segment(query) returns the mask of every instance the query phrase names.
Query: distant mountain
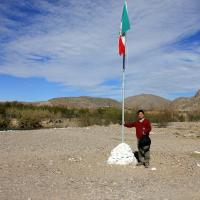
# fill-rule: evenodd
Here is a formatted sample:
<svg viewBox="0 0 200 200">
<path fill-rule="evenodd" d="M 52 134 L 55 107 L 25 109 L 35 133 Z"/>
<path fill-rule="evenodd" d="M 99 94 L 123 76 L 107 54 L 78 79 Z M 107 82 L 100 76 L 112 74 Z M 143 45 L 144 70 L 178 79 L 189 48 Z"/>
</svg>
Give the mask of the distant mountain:
<svg viewBox="0 0 200 200">
<path fill-rule="evenodd" d="M 171 104 L 171 108 L 175 110 L 185 111 L 200 110 L 200 90 L 198 90 L 196 94 L 194 95 L 196 96 L 190 97 L 183 97 L 175 99 Z"/>
<path fill-rule="evenodd" d="M 169 108 L 171 101 L 167 99 L 163 98 L 162 97 L 150 94 L 142 94 L 140 95 L 132 96 L 125 99 L 125 108 L 131 109 L 135 108 L 136 109 L 153 110 L 161 110 Z"/>
<path fill-rule="evenodd" d="M 103 107 L 114 107 L 119 108 L 121 104 L 117 101 L 112 99 L 106 98 L 99 98 L 84 96 L 80 96 L 82 97 L 68 97 L 54 98 L 47 101 L 49 102 L 44 102 L 44 104 L 55 106 L 62 106 L 70 108 L 87 108 L 91 109 Z M 40 104 L 41 106 L 41 103 Z"/>
<path fill-rule="evenodd" d="M 171 101 L 162 97 L 150 94 L 144 94 L 133 96 L 127 97 L 125 100 L 125 108 L 128 109 L 134 109 L 155 110 L 159 110 L 168 109 L 184 111 L 200 110 L 200 90 L 198 90 L 196 94 L 192 97 L 181 97 Z M 119 102 L 110 98 L 98 98 L 86 96 L 83 96 L 79 97 L 66 97 L 54 98 L 47 101 L 39 102 L 34 102 L 30 103 L 26 102 L 20 102 L 26 104 L 30 104 L 38 106 L 61 106 L 71 108 L 85 108 L 94 109 L 102 107 L 110 107 L 121 108 L 121 102 Z"/>
</svg>

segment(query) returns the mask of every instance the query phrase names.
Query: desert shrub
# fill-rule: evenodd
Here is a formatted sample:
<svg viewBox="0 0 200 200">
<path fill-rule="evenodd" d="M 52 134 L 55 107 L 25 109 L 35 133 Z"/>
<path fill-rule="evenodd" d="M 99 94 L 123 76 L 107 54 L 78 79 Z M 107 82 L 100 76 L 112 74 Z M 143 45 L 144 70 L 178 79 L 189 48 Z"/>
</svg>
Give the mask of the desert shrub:
<svg viewBox="0 0 200 200">
<path fill-rule="evenodd" d="M 181 114 L 183 113 L 180 113 L 177 111 L 170 110 L 171 114 L 171 120 L 169 120 L 175 122 L 184 121 L 184 115 Z"/>
<path fill-rule="evenodd" d="M 10 121 L 7 119 L 0 116 L 0 130 L 4 130 L 9 128 Z"/>
<path fill-rule="evenodd" d="M 0 114 L 1 116 L 5 116 L 6 108 L 4 104 L 2 103 L 0 103 Z"/>
<path fill-rule="evenodd" d="M 43 106 L 41 107 L 40 108 L 40 109 L 47 110 L 55 115 L 58 115 L 62 118 L 66 118 L 70 119 L 71 118 L 75 118 L 76 116 L 76 109 L 73 108 L 69 109 L 64 107 L 52 106 L 54 107 L 47 106 Z"/>
<path fill-rule="evenodd" d="M 4 103 L 0 103 L 0 127 L 9 127 L 13 119 L 16 120 L 20 128 L 28 129 L 39 128 L 41 127 L 41 121 L 49 120 L 54 122 L 55 120 L 62 119 L 72 119 L 76 121 L 77 125 L 81 126 L 102 125 L 117 124 L 121 124 L 122 113 L 121 110 L 122 109 L 110 107 L 93 109 L 94 110 L 88 109 L 70 108 L 55 106 L 37 106 L 29 104 L 25 104 L 17 102 L 6 102 Z M 190 112 L 182 111 L 164 110 L 159 111 L 145 111 L 145 115 L 152 123 L 156 123 L 160 127 L 166 127 L 169 122 L 184 121 L 200 121 L 200 111 Z M 125 121 L 136 121 L 137 119 L 136 109 L 129 110 L 125 110 Z M 60 127 L 64 124 L 59 124 Z"/>
<path fill-rule="evenodd" d="M 90 113 L 85 112 L 87 113 L 82 113 L 79 118 L 79 126 L 83 127 L 92 125 L 91 120 L 92 119 L 90 115 Z"/>
<path fill-rule="evenodd" d="M 200 111 L 190 111 L 192 112 L 188 112 L 187 115 L 189 121 L 200 121 Z"/>
<path fill-rule="evenodd" d="M 113 124 L 120 123 L 121 119 L 121 113 L 120 109 L 112 108 L 99 108 L 95 110 L 81 109 L 80 111 L 79 109 L 78 116 L 80 123 L 79 125 L 82 126 L 98 125 L 102 125 L 106 126 L 112 123 Z"/>
<path fill-rule="evenodd" d="M 52 114 L 45 110 L 44 111 L 42 110 L 24 110 L 22 111 L 21 111 L 20 115 L 21 115 L 19 119 L 19 128 L 26 129 L 42 128 L 41 127 L 41 121 L 47 118 L 51 118 L 52 116 Z"/>
<path fill-rule="evenodd" d="M 136 121 L 137 119 L 137 111 L 135 110 L 128 110 L 126 111 L 125 112 L 125 121 L 129 122 L 132 121 Z"/>
<path fill-rule="evenodd" d="M 121 123 L 121 117 L 122 113 L 121 115 L 121 110 L 116 108 L 111 108 L 107 109 L 104 115 L 104 119 L 108 121 L 110 121 L 110 123 L 117 124 Z"/>
<path fill-rule="evenodd" d="M 90 111 L 90 114 L 87 116 L 91 119 L 89 119 L 90 125 L 103 125 L 104 121 L 103 117 L 102 119 L 103 114 L 104 113 L 100 111 L 99 113 L 99 109 L 96 110 Z"/>
<path fill-rule="evenodd" d="M 98 125 L 102 125 L 103 119 L 102 117 L 104 113 L 104 111 L 102 110 L 96 109 L 98 110 L 91 110 L 91 111 L 88 109 L 79 109 L 81 110 L 77 111 L 77 118 L 78 118 L 80 123 L 78 124 L 81 126 L 85 126 Z"/>
<path fill-rule="evenodd" d="M 21 112 L 21 116 L 19 120 L 19 128 L 26 129 L 30 129 L 39 128 L 41 127 L 40 122 L 41 121 L 37 113 L 32 111 L 33 110 L 25 110 Z"/>
<path fill-rule="evenodd" d="M 158 127 L 167 127 L 168 123 L 173 121 L 173 113 L 169 110 L 160 110 L 162 111 L 152 112 L 147 112 L 146 117 L 147 115 L 148 120 L 149 118 L 152 123 L 156 123 Z"/>
<path fill-rule="evenodd" d="M 181 115 L 178 115 L 178 120 L 175 121 L 183 122 L 186 121 L 185 116 L 183 114 L 179 114 Z"/>
<path fill-rule="evenodd" d="M 20 118 L 21 114 L 21 110 L 18 110 L 20 109 L 13 107 L 9 107 L 11 108 L 7 108 L 5 113 L 6 117 L 10 119 L 15 118 Z"/>
</svg>

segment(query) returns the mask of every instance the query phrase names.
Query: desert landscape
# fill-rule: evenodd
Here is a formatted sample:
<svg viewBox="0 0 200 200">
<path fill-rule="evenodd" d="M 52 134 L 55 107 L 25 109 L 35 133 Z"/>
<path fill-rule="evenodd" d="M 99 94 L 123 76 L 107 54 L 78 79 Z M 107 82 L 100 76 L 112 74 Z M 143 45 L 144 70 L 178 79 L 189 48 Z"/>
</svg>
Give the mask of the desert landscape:
<svg viewBox="0 0 200 200">
<path fill-rule="evenodd" d="M 0 7 L 0 160 L 0 200 L 200 200 L 200 46 L 200 29 L 199 20 L 200 0 L 156 0 L 120 1 L 64 0 L 7 0 L 0 0 Z M 143 163 L 138 163 L 137 158 L 142 151 L 146 155 Z M 136 126 L 138 141 L 142 150 L 138 153 L 136 136 L 134 128 L 124 128 Z M 149 146 L 151 142 L 150 161 L 149 166 Z M 145 136 L 150 134 L 151 141 Z M 152 131 L 150 126 L 149 121 L 152 125 Z"/>
<path fill-rule="evenodd" d="M 120 125 L 82 127 L 84 128 L 72 127 L 57 129 L 49 129 L 17 131 L 0 131 L 0 199 L 3 200 L 123 200 L 200 200 L 200 194 L 200 122 L 177 122 L 175 123 L 170 123 L 167 128 L 157 128 L 154 123 L 151 135 L 152 142 L 151 151 L 151 159 L 150 168 L 147 169 L 142 166 L 138 166 L 128 165 L 124 166 L 108 165 L 107 160 L 110 154 L 111 150 L 121 142 L 121 129 Z M 135 129 L 125 129 L 125 142 L 130 145 L 133 151 L 136 151 Z"/>
</svg>

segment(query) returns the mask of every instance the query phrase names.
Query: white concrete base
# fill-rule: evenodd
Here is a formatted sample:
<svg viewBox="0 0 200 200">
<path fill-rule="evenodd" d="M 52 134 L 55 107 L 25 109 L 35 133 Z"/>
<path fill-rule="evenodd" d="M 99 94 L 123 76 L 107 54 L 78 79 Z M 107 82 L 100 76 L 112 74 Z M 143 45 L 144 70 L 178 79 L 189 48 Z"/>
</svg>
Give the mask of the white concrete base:
<svg viewBox="0 0 200 200">
<path fill-rule="evenodd" d="M 111 152 L 110 156 L 107 161 L 107 164 L 114 165 L 129 165 L 127 164 L 135 165 L 137 164 L 137 160 L 134 155 L 132 151 L 132 150 L 128 144 L 124 143 L 120 143 L 119 145 L 114 148 Z"/>
</svg>

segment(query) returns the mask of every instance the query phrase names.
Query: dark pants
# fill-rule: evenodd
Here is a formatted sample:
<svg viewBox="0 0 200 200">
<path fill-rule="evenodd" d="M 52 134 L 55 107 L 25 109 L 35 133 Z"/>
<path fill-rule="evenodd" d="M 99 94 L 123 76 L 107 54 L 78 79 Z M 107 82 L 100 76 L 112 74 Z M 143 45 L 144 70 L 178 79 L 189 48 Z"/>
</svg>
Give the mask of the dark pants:
<svg viewBox="0 0 200 200">
<path fill-rule="evenodd" d="M 149 165 L 150 157 L 150 145 L 148 146 L 146 146 L 142 148 L 139 146 L 139 143 L 138 145 L 138 156 L 139 162 L 141 162 L 145 164 L 145 165 Z"/>
</svg>

